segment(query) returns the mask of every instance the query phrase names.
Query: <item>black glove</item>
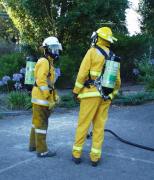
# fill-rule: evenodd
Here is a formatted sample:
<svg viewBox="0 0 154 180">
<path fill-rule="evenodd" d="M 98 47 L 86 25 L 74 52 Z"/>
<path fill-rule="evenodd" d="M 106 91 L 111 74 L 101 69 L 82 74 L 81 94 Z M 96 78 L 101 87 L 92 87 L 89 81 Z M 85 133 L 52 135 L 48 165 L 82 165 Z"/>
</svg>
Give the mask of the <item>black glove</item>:
<svg viewBox="0 0 154 180">
<path fill-rule="evenodd" d="M 73 94 L 73 98 L 75 101 L 79 101 L 78 96 L 78 94 L 74 93 Z"/>
</svg>

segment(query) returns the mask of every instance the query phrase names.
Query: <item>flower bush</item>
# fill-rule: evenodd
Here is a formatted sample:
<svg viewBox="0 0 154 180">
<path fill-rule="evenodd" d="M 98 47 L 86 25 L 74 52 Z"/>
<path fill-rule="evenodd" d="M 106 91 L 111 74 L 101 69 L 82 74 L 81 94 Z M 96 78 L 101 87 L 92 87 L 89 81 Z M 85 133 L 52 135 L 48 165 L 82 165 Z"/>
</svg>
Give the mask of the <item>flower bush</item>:
<svg viewBox="0 0 154 180">
<path fill-rule="evenodd" d="M 21 73 L 16 73 L 12 75 L 12 77 L 6 75 L 2 77 L 2 79 L 0 81 L 0 89 L 1 91 L 5 91 L 7 90 L 8 92 L 12 90 L 20 90 L 25 89 L 24 83 L 25 69 L 26 68 L 21 68 L 19 72 Z"/>
</svg>

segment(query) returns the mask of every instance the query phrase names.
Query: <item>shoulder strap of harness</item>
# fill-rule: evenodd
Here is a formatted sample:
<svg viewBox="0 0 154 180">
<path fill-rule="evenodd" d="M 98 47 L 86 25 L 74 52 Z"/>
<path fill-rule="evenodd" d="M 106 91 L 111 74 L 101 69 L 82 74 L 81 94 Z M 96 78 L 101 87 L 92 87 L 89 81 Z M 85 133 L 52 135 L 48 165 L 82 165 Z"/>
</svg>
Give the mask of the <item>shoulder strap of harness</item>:
<svg viewBox="0 0 154 180">
<path fill-rule="evenodd" d="M 99 50 L 101 53 L 101 54 L 105 56 L 105 59 L 109 58 L 108 57 L 108 55 L 105 50 L 104 50 L 100 47 L 96 45 L 95 44 L 95 48 Z"/>
<path fill-rule="evenodd" d="M 101 53 L 101 54 L 105 56 L 105 60 L 106 59 L 109 57 L 113 56 L 113 53 L 110 49 L 109 54 L 110 55 L 107 54 L 105 50 L 104 50 L 100 47 L 97 45 L 95 45 L 95 48 L 99 50 Z"/>
<path fill-rule="evenodd" d="M 109 58 L 113 56 L 113 52 L 111 51 L 109 51 L 109 55 L 107 54 L 105 50 L 104 50 L 100 47 L 97 45 L 93 46 L 100 51 L 103 56 L 104 54 L 104 56 L 106 60 L 109 56 Z M 89 70 L 88 78 L 89 79 L 85 81 L 84 86 L 88 88 L 89 88 L 91 87 L 89 86 L 94 84 L 94 80 L 91 79 L 90 71 Z M 102 71 L 103 73 L 103 70 Z"/>
</svg>

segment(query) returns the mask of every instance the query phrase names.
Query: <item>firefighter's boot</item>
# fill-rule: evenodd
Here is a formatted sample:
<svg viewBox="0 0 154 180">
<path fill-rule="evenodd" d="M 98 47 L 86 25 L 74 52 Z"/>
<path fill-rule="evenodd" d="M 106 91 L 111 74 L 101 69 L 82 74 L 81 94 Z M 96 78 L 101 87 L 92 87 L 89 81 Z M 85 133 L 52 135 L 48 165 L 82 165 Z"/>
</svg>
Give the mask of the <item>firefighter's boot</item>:
<svg viewBox="0 0 154 180">
<path fill-rule="evenodd" d="M 51 157 L 56 156 L 56 152 L 54 151 L 49 150 L 49 151 L 41 153 L 37 153 L 37 157 L 42 158 Z"/>
<path fill-rule="evenodd" d="M 72 161 L 76 164 L 80 164 L 81 162 L 81 158 L 77 158 L 73 156 L 72 157 Z"/>
</svg>

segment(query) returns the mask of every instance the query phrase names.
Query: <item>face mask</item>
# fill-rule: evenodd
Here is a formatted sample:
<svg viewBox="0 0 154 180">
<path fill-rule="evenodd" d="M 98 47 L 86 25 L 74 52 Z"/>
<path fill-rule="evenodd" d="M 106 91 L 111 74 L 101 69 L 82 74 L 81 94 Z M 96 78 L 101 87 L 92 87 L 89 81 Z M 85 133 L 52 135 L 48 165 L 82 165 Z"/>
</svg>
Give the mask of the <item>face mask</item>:
<svg viewBox="0 0 154 180">
<path fill-rule="evenodd" d="M 48 52 L 51 57 L 55 60 L 58 60 L 59 58 L 59 49 L 56 48 L 58 47 L 52 47 L 54 46 L 50 47 L 50 45 L 48 48 Z"/>
<path fill-rule="evenodd" d="M 53 59 L 57 61 L 58 59 L 59 61 L 59 55 L 57 54 L 52 54 L 51 56 Z"/>
</svg>

